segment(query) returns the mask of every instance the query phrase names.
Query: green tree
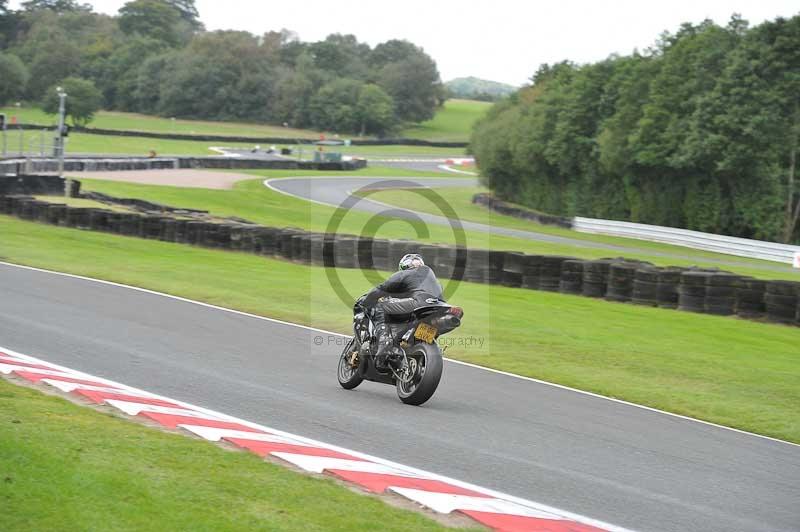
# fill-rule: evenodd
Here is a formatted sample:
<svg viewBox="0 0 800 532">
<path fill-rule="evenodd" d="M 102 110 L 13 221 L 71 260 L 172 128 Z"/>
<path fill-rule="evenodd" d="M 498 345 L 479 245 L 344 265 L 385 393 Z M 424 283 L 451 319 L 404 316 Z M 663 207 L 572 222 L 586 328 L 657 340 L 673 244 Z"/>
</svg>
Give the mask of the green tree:
<svg viewBox="0 0 800 532">
<path fill-rule="evenodd" d="M 165 42 L 171 45 L 177 45 L 181 40 L 181 35 L 178 30 L 181 19 L 181 14 L 176 8 L 161 0 L 133 0 L 125 4 L 119 11 L 118 23 L 121 30 L 128 35 L 136 34 Z"/>
<path fill-rule="evenodd" d="M 21 6 L 24 11 L 34 11 L 46 9 L 59 13 L 74 11 L 84 11 L 91 12 L 92 8 L 91 4 L 85 3 L 80 3 L 73 0 L 29 0 L 25 2 L 22 2 Z"/>
<path fill-rule="evenodd" d="M 186 49 L 181 50 L 174 61 L 172 70 L 164 75 L 161 84 L 161 112 L 171 116 L 216 119 L 227 119 L 266 120 L 271 117 L 271 105 L 274 100 L 276 67 L 270 54 L 260 46 L 258 38 L 246 32 L 228 31 L 218 31 L 198 34 Z"/>
<path fill-rule="evenodd" d="M 21 98 L 24 93 L 25 87 L 28 80 L 28 72 L 23 63 L 17 56 L 9 53 L 0 53 L 0 105 L 5 104 L 15 99 Z"/>
<path fill-rule="evenodd" d="M 199 14 L 195 4 L 195 0 L 165 0 L 169 5 L 177 10 L 182 20 L 190 26 L 193 31 L 200 31 L 204 29 L 203 23 L 199 20 Z"/>
<path fill-rule="evenodd" d="M 355 114 L 357 119 L 360 123 L 360 135 L 372 134 L 383 135 L 392 130 L 396 123 L 394 115 L 394 103 L 391 97 L 377 85 L 373 84 L 366 84 L 361 87 L 356 104 Z"/>
<path fill-rule="evenodd" d="M 310 108 L 313 124 L 317 129 L 336 132 L 353 132 L 358 131 L 360 124 L 357 114 L 358 98 L 362 83 L 356 80 L 346 79 L 337 79 L 323 86 L 313 98 L 310 103 Z"/>
<path fill-rule="evenodd" d="M 307 48 L 313 58 L 316 68 L 333 73 L 339 77 L 363 80 L 367 78 L 369 72 L 366 62 L 370 49 L 368 45 L 361 43 L 353 35 L 331 34 L 325 40 L 313 43 Z"/>
<path fill-rule="evenodd" d="M 93 118 L 95 113 L 100 109 L 102 102 L 102 94 L 91 81 L 74 77 L 63 79 L 60 85 L 67 95 L 65 113 L 75 126 L 86 126 Z M 42 103 L 42 108 L 46 113 L 57 114 L 59 106 L 59 98 L 55 85 L 48 90 Z"/>
<path fill-rule="evenodd" d="M 410 122 L 419 122 L 430 119 L 434 116 L 435 110 L 443 101 L 444 91 L 435 62 L 425 54 L 417 54 L 406 59 L 385 65 L 378 74 L 378 83 L 393 99 L 395 103 L 395 113 L 400 120 Z"/>
<path fill-rule="evenodd" d="M 423 50 L 407 40 L 399 40 L 395 39 L 378 44 L 371 52 L 368 59 L 369 65 L 374 69 L 378 70 L 389 64 L 403 61 L 411 57 L 421 55 L 425 55 Z"/>
</svg>

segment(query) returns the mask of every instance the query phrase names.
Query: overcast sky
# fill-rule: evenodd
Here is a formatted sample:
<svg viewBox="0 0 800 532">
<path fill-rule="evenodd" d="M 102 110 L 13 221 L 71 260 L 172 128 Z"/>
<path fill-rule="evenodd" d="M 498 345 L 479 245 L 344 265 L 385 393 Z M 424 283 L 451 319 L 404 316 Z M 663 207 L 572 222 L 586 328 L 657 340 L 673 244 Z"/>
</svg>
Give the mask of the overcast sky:
<svg viewBox="0 0 800 532">
<path fill-rule="evenodd" d="M 245 30 L 256 34 L 286 28 L 297 32 L 303 41 L 321 40 L 330 33 L 352 33 L 361 41 L 374 45 L 392 38 L 407 39 L 422 47 L 437 62 L 443 81 L 470 75 L 517 85 L 525 83 L 541 63 L 552 63 L 567 59 L 580 63 L 598 61 L 613 53 L 628 54 L 636 48 L 643 49 L 651 45 L 663 30 L 675 31 L 682 22 L 699 22 L 707 18 L 724 25 L 733 13 L 739 13 L 753 25 L 780 16 L 789 17 L 800 12 L 798 0 L 675 0 L 654 2 L 643 0 L 561 0 L 542 2 L 519 0 L 402 0 L 393 2 L 370 0 L 312 0 L 294 1 L 196 0 L 201 19 L 209 30 L 224 29 Z M 113 14 L 126 2 L 119 0 L 89 0 L 98 12 Z"/>
</svg>

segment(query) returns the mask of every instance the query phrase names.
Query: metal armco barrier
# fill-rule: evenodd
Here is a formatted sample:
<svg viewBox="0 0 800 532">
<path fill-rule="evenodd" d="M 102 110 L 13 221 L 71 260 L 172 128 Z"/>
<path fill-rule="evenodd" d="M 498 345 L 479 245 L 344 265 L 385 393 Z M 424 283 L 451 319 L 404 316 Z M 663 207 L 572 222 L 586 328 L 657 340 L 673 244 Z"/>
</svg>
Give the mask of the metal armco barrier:
<svg viewBox="0 0 800 532">
<path fill-rule="evenodd" d="M 480 193 L 473 196 L 472 202 L 486 207 L 498 213 L 523 219 L 527 219 L 541 224 L 561 226 L 581 232 L 624 237 L 669 244 L 738 256 L 791 264 L 796 268 L 800 268 L 800 246 L 784 244 L 701 232 L 692 230 L 629 222 L 577 217 L 571 219 L 546 215 L 527 209 L 514 206 L 487 193 Z"/>
<path fill-rule="evenodd" d="M 691 230 L 627 222 L 575 217 L 573 221 L 573 229 L 582 232 L 625 237 L 671 244 L 697 249 L 771 261 L 792 264 L 795 254 L 800 252 L 800 246 L 796 246 L 728 236 L 700 232 Z"/>
</svg>

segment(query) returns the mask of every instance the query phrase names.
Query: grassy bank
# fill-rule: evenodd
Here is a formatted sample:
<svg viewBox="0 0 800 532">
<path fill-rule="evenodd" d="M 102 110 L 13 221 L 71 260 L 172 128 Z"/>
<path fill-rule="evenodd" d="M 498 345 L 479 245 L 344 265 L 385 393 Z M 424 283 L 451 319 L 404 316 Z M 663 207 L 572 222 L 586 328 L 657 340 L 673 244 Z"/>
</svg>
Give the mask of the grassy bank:
<svg viewBox="0 0 800 532">
<path fill-rule="evenodd" d="M 324 233 L 336 209 L 281 194 L 264 187 L 261 180 L 243 181 L 236 184 L 234 190 L 217 190 L 145 185 L 88 179 L 82 179 L 84 188 L 120 197 L 133 197 L 170 205 L 205 210 L 220 216 L 237 216 L 265 225 L 298 227 Z M 466 233 L 467 245 L 474 248 L 495 249 L 570 256 L 588 259 L 622 255 L 649 261 L 659 265 L 703 265 L 711 267 L 719 265 L 706 260 L 711 257 L 739 262 L 740 266 L 724 267 L 743 274 L 766 278 L 786 278 L 793 274 L 789 268 L 785 272 L 759 268 L 763 266 L 774 267 L 771 263 L 708 253 L 673 247 L 675 253 L 686 257 L 678 259 L 651 255 L 644 251 L 623 252 L 513 238 L 474 231 Z M 375 236 L 386 238 L 409 238 L 428 242 L 454 243 L 453 231 L 448 227 L 430 224 L 419 236 L 407 221 L 386 218 Z M 373 215 L 351 210 L 343 219 L 339 232 L 360 234 Z M 271 177 L 298 175 L 293 171 L 247 171 L 252 175 Z M 444 197 L 459 212 L 463 202 L 456 201 L 448 189 Z M 425 210 L 427 201 L 416 196 L 411 204 L 420 209 Z M 407 170 L 385 170 L 385 175 L 412 175 Z M 647 249 L 647 245 L 639 246 L 636 240 L 631 246 Z M 361 172 L 367 175 L 373 175 L 369 168 Z"/>
<path fill-rule="evenodd" d="M 114 111 L 98 111 L 88 127 L 103 129 L 191 135 L 205 135 L 318 139 L 323 132 L 307 129 L 298 129 L 266 124 L 178 119 L 133 113 Z M 473 123 L 489 109 L 490 103 L 467 100 L 452 99 L 445 102 L 432 119 L 402 131 L 399 136 L 429 140 L 467 142 Z M 44 113 L 41 109 L 34 107 L 10 107 L 0 107 L 0 113 L 5 113 L 10 121 L 12 116 L 16 116 L 19 123 L 53 126 L 56 122 L 56 116 Z M 355 138 L 358 136 L 342 134 L 341 138 Z"/>
<path fill-rule="evenodd" d="M 613 303 L 553 293 L 462 283 L 451 300 L 466 309 L 465 324 L 456 337 L 478 336 L 486 340 L 481 348 L 453 346 L 447 355 L 466 361 L 580 388 L 751 431 L 800 442 L 800 360 L 797 356 L 800 329 L 791 327 Z M 350 322 L 349 307 L 337 298 L 322 269 L 248 255 L 42 225 L 0 216 L 0 256 L 4 260 L 96 277 L 149 288 L 238 309 L 345 332 Z M 340 270 L 341 284 L 354 296 L 366 291 L 372 283 L 357 270 Z"/>
<path fill-rule="evenodd" d="M 96 411 L 0 379 L 0 498 L 3 502 L 2 529 L 6 531 L 61 530 L 268 530 L 272 531 L 385 530 L 441 530 L 445 528 L 419 514 L 390 507 L 376 498 L 362 496 L 329 480 L 310 477 L 267 462 L 251 453 L 227 451 L 212 444 L 174 433 L 167 433 Z"/>
<path fill-rule="evenodd" d="M 263 124 L 176 119 L 133 113 L 113 111 L 99 111 L 89 125 L 91 128 L 177 134 L 264 137 L 305 138 L 318 139 L 321 132 Z M 56 116 L 44 113 L 41 109 L 34 107 L 2 107 L 0 111 L 9 117 L 16 116 L 19 123 L 53 126 L 56 122 Z"/>
<path fill-rule="evenodd" d="M 442 107 L 432 119 L 402 131 L 402 137 L 444 141 L 456 141 L 465 142 L 469 141 L 473 124 L 489 110 L 491 103 L 471 100 L 452 99 L 446 101 Z"/>
</svg>

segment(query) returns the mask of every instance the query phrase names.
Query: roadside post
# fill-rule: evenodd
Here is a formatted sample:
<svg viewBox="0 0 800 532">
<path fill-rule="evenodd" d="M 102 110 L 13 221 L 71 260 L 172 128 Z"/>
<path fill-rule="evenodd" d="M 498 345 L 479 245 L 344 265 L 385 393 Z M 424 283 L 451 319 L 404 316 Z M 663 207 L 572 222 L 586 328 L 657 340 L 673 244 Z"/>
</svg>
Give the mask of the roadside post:
<svg viewBox="0 0 800 532">
<path fill-rule="evenodd" d="M 2 135 L 2 156 L 6 158 L 7 152 L 7 148 L 6 125 L 6 115 L 1 113 L 0 114 L 0 132 Z"/>
<path fill-rule="evenodd" d="M 800 269 L 800 251 L 796 251 L 794 254 L 793 263 L 793 267 L 796 268 Z"/>
<path fill-rule="evenodd" d="M 67 95 L 60 86 L 56 88 L 59 98 L 58 125 L 56 140 L 56 147 L 58 159 L 58 176 L 63 178 L 64 166 L 64 143 L 65 121 L 65 102 Z M 69 197 L 72 189 L 72 183 L 70 179 L 65 180 L 65 197 Z"/>
</svg>

